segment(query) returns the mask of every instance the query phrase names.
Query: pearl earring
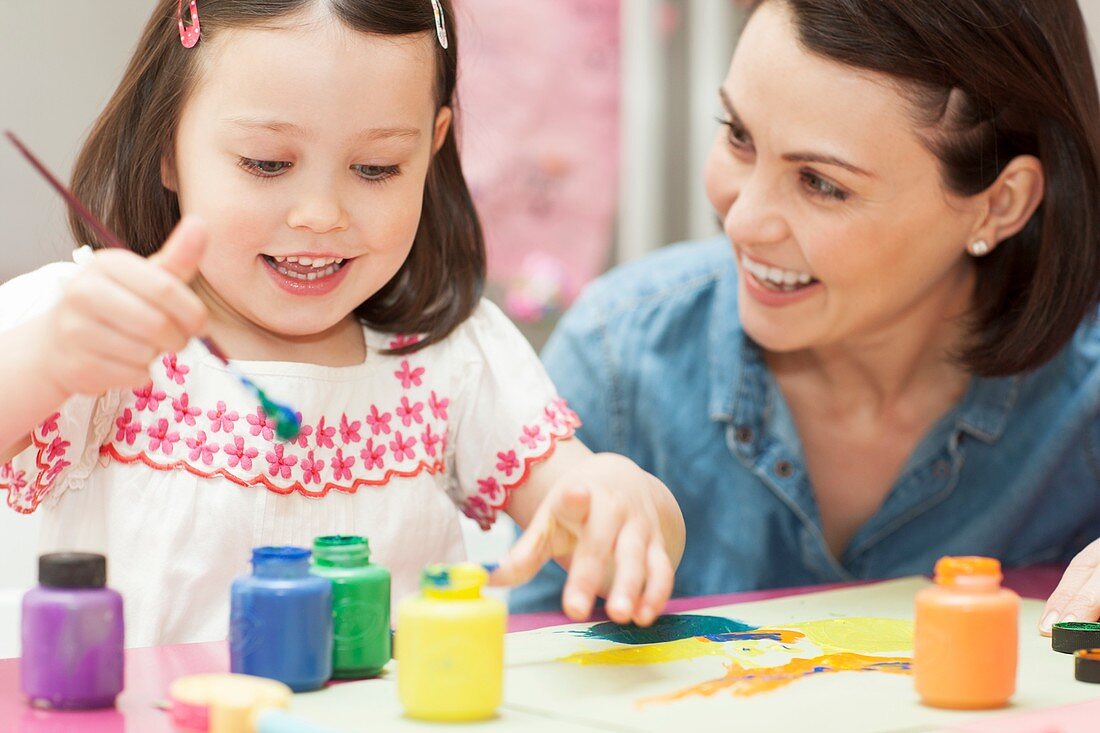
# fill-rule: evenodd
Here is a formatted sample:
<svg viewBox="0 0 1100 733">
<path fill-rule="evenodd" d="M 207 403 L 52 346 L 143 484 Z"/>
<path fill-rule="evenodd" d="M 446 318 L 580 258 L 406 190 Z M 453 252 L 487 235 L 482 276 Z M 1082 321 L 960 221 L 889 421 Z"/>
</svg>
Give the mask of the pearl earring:
<svg viewBox="0 0 1100 733">
<path fill-rule="evenodd" d="M 987 241 L 982 238 L 971 243 L 968 248 L 972 256 L 979 257 L 983 256 L 989 253 L 990 247 Z"/>
</svg>

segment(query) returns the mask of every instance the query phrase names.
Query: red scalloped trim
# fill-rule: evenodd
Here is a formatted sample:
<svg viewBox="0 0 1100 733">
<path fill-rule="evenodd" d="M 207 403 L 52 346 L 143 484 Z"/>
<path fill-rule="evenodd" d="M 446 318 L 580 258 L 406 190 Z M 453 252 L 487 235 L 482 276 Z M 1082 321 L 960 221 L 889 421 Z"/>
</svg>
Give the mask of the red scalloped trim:
<svg viewBox="0 0 1100 733">
<path fill-rule="evenodd" d="M 39 506 L 47 493 L 50 486 L 49 482 L 44 483 L 43 479 L 53 464 L 44 458 L 53 440 L 45 440 L 45 433 L 41 440 L 38 435 L 40 425 L 30 435 L 32 445 L 36 448 L 35 463 L 37 470 L 33 481 L 21 488 L 16 488 L 6 477 L 11 476 L 11 465 L 10 461 L 4 466 L 6 470 L 0 479 L 0 491 L 7 492 L 6 503 L 13 510 L 22 514 L 32 514 Z M 21 506 L 16 503 L 19 493 L 29 497 L 31 502 L 29 506 Z M 54 423 L 59 417 L 59 413 L 55 413 L 42 424 L 47 425 Z M 58 460 L 64 460 L 64 452 Z"/>
<path fill-rule="evenodd" d="M 562 432 L 549 432 L 548 437 L 548 446 L 540 453 L 523 457 L 523 471 L 518 479 L 510 483 L 498 484 L 503 490 L 504 496 L 500 504 L 490 504 L 482 498 L 485 508 L 483 512 L 472 506 L 469 497 L 463 506 L 463 514 L 476 521 L 482 530 L 488 530 L 496 520 L 500 512 L 507 510 L 513 491 L 526 482 L 533 467 L 537 464 L 550 458 L 553 454 L 559 441 L 570 439 L 575 436 L 576 430 L 583 424 L 578 416 L 566 406 L 565 400 L 560 398 L 553 403 L 561 408 L 561 416 L 564 422 Z M 474 496 L 480 497 L 480 493 Z"/>
<path fill-rule="evenodd" d="M 204 478 L 222 477 L 242 487 L 261 485 L 268 490 L 281 495 L 296 493 L 312 498 L 322 498 L 332 490 L 353 495 L 361 486 L 384 486 L 393 478 L 409 478 L 414 477 L 425 471 L 432 475 L 445 470 L 445 462 L 441 459 L 431 463 L 421 461 L 411 470 L 405 472 L 389 468 L 381 479 L 357 479 L 347 485 L 328 483 L 317 489 L 310 489 L 299 481 L 289 486 L 281 486 L 273 483 L 262 473 L 248 480 L 242 479 L 230 473 L 225 469 L 220 469 L 210 472 L 200 470 L 185 460 L 181 460 L 168 463 L 159 463 L 143 452 L 133 456 L 123 456 L 115 449 L 113 443 L 100 447 L 100 455 L 128 464 L 140 462 L 152 469 L 167 472 L 180 470 Z"/>
</svg>

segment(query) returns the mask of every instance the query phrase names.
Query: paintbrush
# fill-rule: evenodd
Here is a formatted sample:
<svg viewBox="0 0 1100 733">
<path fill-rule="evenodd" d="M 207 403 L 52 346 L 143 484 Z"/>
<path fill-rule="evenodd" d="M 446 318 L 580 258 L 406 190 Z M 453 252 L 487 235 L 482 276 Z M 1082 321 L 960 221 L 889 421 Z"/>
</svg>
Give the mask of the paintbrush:
<svg viewBox="0 0 1100 733">
<path fill-rule="evenodd" d="M 214 357 L 223 363 L 230 373 L 236 377 L 246 388 L 256 396 L 265 415 L 275 421 L 277 436 L 283 440 L 293 440 L 300 434 L 301 422 L 297 414 L 287 406 L 270 399 L 260 388 L 245 375 L 233 366 L 224 352 L 211 338 L 204 336 L 198 338 Z M 32 165 L 50 184 L 89 227 L 95 231 L 104 245 L 128 250 L 111 231 L 65 186 L 61 183 L 21 141 L 12 131 L 5 131 L 5 135 Z"/>
</svg>

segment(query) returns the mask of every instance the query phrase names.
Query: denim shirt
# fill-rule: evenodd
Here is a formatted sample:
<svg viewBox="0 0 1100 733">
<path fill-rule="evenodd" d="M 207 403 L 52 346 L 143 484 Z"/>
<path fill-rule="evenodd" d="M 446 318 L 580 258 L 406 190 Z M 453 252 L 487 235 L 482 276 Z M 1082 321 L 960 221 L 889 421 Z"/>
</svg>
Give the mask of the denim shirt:
<svg viewBox="0 0 1100 733">
<path fill-rule="evenodd" d="M 758 348 L 743 332 L 738 320 L 736 266 L 727 239 L 675 245 L 609 273 L 592 284 L 558 326 L 541 356 L 556 386 L 584 421 L 578 437 L 594 450 L 621 452 L 664 481 L 679 501 L 687 526 L 687 544 L 673 592 L 680 596 L 929 573 L 940 555 L 987 555 L 1011 567 L 1047 561 L 1066 561 L 1100 534 L 1100 322 L 1090 317 L 1060 355 L 1034 372 L 1009 378 L 973 378 L 962 400 L 921 439 L 877 512 L 862 526 L 840 558 L 827 548 L 800 441 L 787 405 Z M 529 585 L 513 590 L 510 603 L 517 612 L 557 606 L 565 573 L 552 562 Z"/>
</svg>

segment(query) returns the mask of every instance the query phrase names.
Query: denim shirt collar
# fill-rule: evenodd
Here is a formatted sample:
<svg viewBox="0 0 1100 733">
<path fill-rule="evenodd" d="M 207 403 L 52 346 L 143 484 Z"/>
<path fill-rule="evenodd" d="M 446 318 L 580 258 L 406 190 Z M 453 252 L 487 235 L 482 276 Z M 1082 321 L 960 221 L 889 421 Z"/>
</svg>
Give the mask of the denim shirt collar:
<svg viewBox="0 0 1100 733">
<path fill-rule="evenodd" d="M 708 407 L 711 420 L 736 424 L 759 435 L 772 406 L 766 365 L 759 348 L 744 332 L 740 323 L 737 300 L 738 274 L 732 255 L 717 281 L 708 337 Z M 973 378 L 962 400 L 956 408 L 953 421 L 956 429 L 991 445 L 1000 438 L 1007 424 L 1009 414 L 1019 395 L 1022 376 L 1000 378 Z"/>
</svg>

